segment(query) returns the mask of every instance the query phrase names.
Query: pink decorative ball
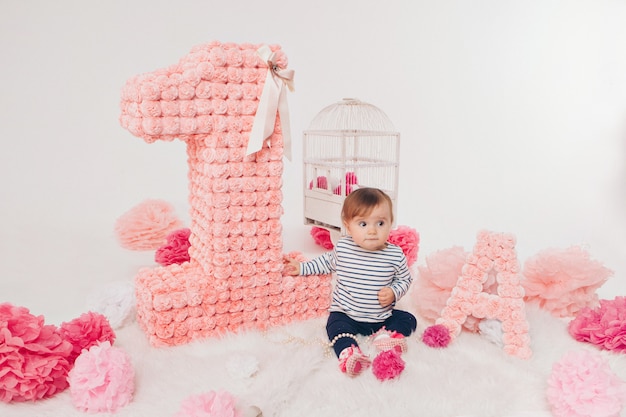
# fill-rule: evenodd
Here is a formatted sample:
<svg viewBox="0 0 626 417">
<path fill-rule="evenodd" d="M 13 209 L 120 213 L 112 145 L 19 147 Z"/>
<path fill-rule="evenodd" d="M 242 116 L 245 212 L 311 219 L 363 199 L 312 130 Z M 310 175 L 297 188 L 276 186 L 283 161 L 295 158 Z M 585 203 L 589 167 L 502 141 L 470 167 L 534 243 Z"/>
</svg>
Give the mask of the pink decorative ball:
<svg viewBox="0 0 626 417">
<path fill-rule="evenodd" d="M 392 379 L 401 374 L 405 367 L 405 362 L 401 357 L 401 353 L 394 349 L 389 349 L 391 350 L 384 351 L 378 354 L 372 363 L 372 370 L 377 379 L 381 381 Z"/>
<path fill-rule="evenodd" d="M 111 346 L 110 342 L 106 341 L 85 350 L 76 360 L 73 369 L 69 372 L 68 379 L 73 404 L 79 410 L 91 413 L 99 413 L 103 412 L 114 413 L 132 401 L 134 390 L 134 371 L 130 358 L 124 350 Z"/>
<path fill-rule="evenodd" d="M 440 324 L 436 324 L 425 329 L 422 337 L 422 341 L 429 347 L 440 348 L 446 347 L 451 341 L 451 336 L 448 328 Z"/>
</svg>

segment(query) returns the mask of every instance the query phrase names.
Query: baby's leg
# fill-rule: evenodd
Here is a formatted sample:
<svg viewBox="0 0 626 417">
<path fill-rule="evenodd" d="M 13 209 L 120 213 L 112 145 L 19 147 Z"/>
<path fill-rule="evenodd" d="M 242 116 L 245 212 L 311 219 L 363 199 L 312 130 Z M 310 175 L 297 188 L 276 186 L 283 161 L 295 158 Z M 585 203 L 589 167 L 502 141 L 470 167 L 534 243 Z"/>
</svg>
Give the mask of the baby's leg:
<svg viewBox="0 0 626 417">
<path fill-rule="evenodd" d="M 417 325 L 417 321 L 414 315 L 408 312 L 401 310 L 396 310 L 394 309 L 391 316 L 385 321 L 384 326 L 387 330 L 397 332 L 405 336 L 411 335 L 416 329 Z"/>
<path fill-rule="evenodd" d="M 370 366 L 371 362 L 368 356 L 363 354 L 358 345 L 356 336 L 359 332 L 359 324 L 343 313 L 331 312 L 326 327 L 331 346 L 339 360 L 339 367 L 341 371 L 352 377 L 357 375 Z"/>
</svg>

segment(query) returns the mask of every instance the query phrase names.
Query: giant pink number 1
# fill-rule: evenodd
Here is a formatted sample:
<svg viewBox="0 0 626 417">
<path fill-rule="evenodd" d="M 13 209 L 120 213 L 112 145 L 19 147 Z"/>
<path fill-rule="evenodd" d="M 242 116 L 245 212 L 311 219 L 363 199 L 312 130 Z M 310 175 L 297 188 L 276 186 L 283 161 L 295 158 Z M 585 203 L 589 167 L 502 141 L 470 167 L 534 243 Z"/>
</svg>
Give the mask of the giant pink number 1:
<svg viewBox="0 0 626 417">
<path fill-rule="evenodd" d="M 284 146 L 279 117 L 272 116 L 275 123 L 273 133 L 257 152 L 249 154 L 247 148 L 261 96 L 271 62 L 265 62 L 258 53 L 260 45 L 213 42 L 195 47 L 175 65 L 129 79 L 122 91 L 120 124 L 134 135 L 148 142 L 179 139 L 187 144 L 190 217 L 190 261 L 184 264 L 140 269 L 135 280 L 138 322 L 154 346 L 183 344 L 196 339 L 249 328 L 264 328 L 323 315 L 330 304 L 330 276 L 294 277 L 283 275 L 282 214 L 282 179 Z M 282 65 L 286 65 L 286 58 L 278 46 L 272 46 L 271 50 Z"/>
</svg>

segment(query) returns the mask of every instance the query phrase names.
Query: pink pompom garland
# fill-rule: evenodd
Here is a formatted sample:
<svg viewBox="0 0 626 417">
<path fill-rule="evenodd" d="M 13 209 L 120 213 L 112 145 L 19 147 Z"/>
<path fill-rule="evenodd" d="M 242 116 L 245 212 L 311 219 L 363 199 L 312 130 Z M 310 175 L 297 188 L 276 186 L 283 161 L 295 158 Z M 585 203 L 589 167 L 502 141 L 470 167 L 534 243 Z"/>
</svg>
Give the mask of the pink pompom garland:
<svg viewBox="0 0 626 417">
<path fill-rule="evenodd" d="M 68 359 L 72 365 L 83 349 L 87 349 L 101 342 L 107 342 L 114 343 L 116 336 L 106 317 L 100 313 L 92 312 L 88 312 L 83 314 L 79 317 L 67 322 L 62 323 L 59 330 L 63 338 L 72 344 L 73 348 Z"/>
<path fill-rule="evenodd" d="M 134 390 L 134 370 L 129 357 L 124 350 L 111 346 L 110 342 L 107 341 L 93 346 L 88 350 L 84 351 L 76 360 L 73 368 L 69 373 L 68 378 L 72 401 L 75 407 L 80 410 L 91 413 L 98 413 L 103 412 L 114 413 L 132 401 Z"/>
<path fill-rule="evenodd" d="M 593 344 L 603 349 L 618 352 L 626 352 L 626 296 L 619 296 L 612 300 L 599 300 L 600 306 L 594 309 L 586 307 L 581 310 L 577 317 L 572 320 L 568 326 L 568 331 L 576 340 Z"/>
<path fill-rule="evenodd" d="M 548 379 L 547 397 L 554 417 L 618 417 L 626 399 L 626 384 L 616 375 L 612 372 L 608 363 L 599 353 L 584 350 L 575 352 L 570 352 L 553 365 L 552 371 Z"/>
<path fill-rule="evenodd" d="M 181 264 L 190 260 L 189 251 L 190 243 L 189 239 L 191 232 L 189 228 L 184 228 L 171 232 L 166 238 L 166 244 L 157 249 L 155 253 L 155 261 L 159 264 L 163 266 L 174 264 Z"/>
<path fill-rule="evenodd" d="M 72 350 L 72 345 L 62 337 L 55 325 L 44 325 L 44 316 L 33 316 L 27 308 L 14 306 L 9 303 L 1 303 L 0 308 L 0 362 L 2 366 L 0 370 L 0 400 L 4 402 L 14 402 L 38 400 L 52 396 L 66 389 L 68 385 L 67 376 L 71 365 L 68 359 Z"/>
</svg>

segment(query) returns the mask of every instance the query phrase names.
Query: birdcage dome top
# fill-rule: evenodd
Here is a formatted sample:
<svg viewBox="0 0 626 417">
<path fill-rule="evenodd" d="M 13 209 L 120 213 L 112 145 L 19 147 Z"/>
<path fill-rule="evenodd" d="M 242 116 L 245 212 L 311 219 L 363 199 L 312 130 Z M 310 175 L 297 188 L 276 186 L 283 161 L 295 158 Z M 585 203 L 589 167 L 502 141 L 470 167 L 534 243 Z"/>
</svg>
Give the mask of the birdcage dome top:
<svg viewBox="0 0 626 417">
<path fill-rule="evenodd" d="M 351 130 L 383 132 L 395 132 L 395 127 L 386 114 L 379 108 L 371 104 L 352 98 L 344 98 L 343 100 L 328 106 L 321 110 L 314 118 L 310 124 L 309 129 L 312 130 L 335 131 Z"/>
</svg>

